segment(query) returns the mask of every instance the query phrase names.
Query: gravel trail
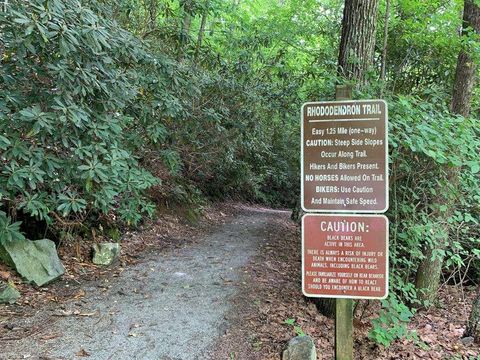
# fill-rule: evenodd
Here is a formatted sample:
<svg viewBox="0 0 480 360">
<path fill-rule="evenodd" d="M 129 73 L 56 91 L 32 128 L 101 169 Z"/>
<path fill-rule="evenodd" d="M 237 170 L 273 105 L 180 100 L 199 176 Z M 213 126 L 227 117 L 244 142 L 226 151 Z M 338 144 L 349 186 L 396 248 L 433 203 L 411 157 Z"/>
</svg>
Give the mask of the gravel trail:
<svg viewBox="0 0 480 360">
<path fill-rule="evenodd" d="M 215 341 L 228 329 L 227 313 L 230 309 L 241 278 L 242 269 L 255 254 L 260 243 L 265 240 L 268 223 L 277 217 L 288 218 L 287 212 L 247 208 L 198 242 L 165 253 L 155 252 L 148 254 L 142 262 L 127 268 L 119 277 L 89 282 L 83 287 L 87 295 L 81 299 L 68 302 L 60 314 L 58 307 L 53 306 L 40 311 L 28 323 L 42 322 L 44 330 L 37 335 L 1 344 L 0 359 L 97 359 L 101 360 L 140 359 L 157 360 L 212 359 Z"/>
</svg>

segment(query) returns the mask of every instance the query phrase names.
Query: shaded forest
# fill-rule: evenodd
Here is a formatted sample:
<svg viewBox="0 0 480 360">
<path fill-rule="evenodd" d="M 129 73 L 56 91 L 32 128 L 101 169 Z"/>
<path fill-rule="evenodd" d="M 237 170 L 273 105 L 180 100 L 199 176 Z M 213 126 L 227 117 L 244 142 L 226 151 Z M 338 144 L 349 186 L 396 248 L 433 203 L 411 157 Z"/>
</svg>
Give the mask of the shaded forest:
<svg viewBox="0 0 480 360">
<path fill-rule="evenodd" d="M 303 0 L 116 0 L 9 0 L 0 5 L 0 243 L 50 238 L 60 245 L 99 234 L 115 240 L 119 232 L 138 226 L 164 207 L 185 207 L 189 217 L 196 218 L 205 204 L 220 200 L 232 199 L 297 210 L 300 187 L 300 107 L 305 101 L 334 100 L 336 84 L 352 84 L 354 99 L 385 99 L 389 105 L 390 224 L 390 293 L 369 336 L 384 346 L 411 334 L 405 328 L 416 309 L 437 305 L 437 291 L 442 285 L 479 286 L 480 270 L 480 86 L 477 80 L 480 57 L 480 6 L 477 0 L 367 0 Z M 465 334 L 480 338 L 480 302 L 478 298 Z M 365 11 L 369 23 L 355 23 L 355 14 Z"/>
</svg>

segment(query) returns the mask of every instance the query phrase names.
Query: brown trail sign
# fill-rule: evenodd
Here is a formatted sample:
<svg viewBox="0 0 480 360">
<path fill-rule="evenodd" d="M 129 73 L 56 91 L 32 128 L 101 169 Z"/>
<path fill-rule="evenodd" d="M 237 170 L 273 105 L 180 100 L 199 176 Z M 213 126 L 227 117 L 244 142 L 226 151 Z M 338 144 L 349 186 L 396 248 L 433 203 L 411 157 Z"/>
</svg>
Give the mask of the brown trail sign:
<svg viewBox="0 0 480 360">
<path fill-rule="evenodd" d="M 366 213 L 384 213 L 388 208 L 388 193 L 387 128 L 388 110 L 386 102 L 382 100 L 361 100 L 353 101 L 318 102 L 307 103 L 302 106 L 301 129 L 302 134 L 301 155 L 302 159 L 301 174 L 302 197 L 301 201 L 303 210 L 307 212 Z"/>
<path fill-rule="evenodd" d="M 388 219 L 382 215 L 335 215 L 305 214 L 302 220 L 302 287 L 304 295 L 310 297 L 354 298 L 367 299 L 382 299 L 386 297 L 388 292 Z"/>
<path fill-rule="evenodd" d="M 335 354 L 337 360 L 353 359 L 353 326 L 352 299 L 382 299 L 388 295 L 388 219 L 381 215 L 362 215 L 357 213 L 384 213 L 388 208 L 388 107 L 384 100 L 344 101 L 351 97 L 351 86 L 337 86 L 337 99 L 342 101 L 306 103 L 302 106 L 301 125 L 301 207 L 306 212 L 321 212 L 338 214 L 306 214 L 302 219 L 302 289 L 305 296 L 314 297 L 336 297 L 335 338 Z"/>
</svg>

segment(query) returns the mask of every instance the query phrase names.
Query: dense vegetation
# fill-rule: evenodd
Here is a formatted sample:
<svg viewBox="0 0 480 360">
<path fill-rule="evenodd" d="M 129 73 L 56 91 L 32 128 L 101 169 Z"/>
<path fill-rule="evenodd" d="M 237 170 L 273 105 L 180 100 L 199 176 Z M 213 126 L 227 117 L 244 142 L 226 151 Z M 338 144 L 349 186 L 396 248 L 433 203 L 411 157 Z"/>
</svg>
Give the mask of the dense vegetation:
<svg viewBox="0 0 480 360">
<path fill-rule="evenodd" d="M 299 108 L 304 101 L 333 99 L 335 84 L 345 81 L 336 74 L 343 0 L 238 1 L 202 0 L 45 0 L 6 2 L 0 14 L 0 202 L 0 241 L 13 241 L 24 236 L 39 238 L 39 229 L 59 239 L 73 232 L 87 234 L 88 227 L 134 225 L 155 212 L 155 203 L 178 203 L 196 207 L 207 199 L 237 198 L 277 206 L 294 206 L 299 192 Z M 480 272 L 480 155 L 480 96 L 474 96 L 469 117 L 452 113 L 449 109 L 458 53 L 464 49 L 478 64 L 480 53 L 478 34 L 471 30 L 461 36 L 463 1 L 392 0 L 379 2 L 378 29 L 375 40 L 374 59 L 361 84 L 355 88 L 355 98 L 386 98 L 390 108 L 391 205 L 388 214 L 391 221 L 391 297 L 383 303 L 390 310 L 381 317 L 372 337 L 385 344 L 404 334 L 404 328 L 388 324 L 408 321 L 411 306 L 429 305 L 436 299 L 420 295 L 414 281 L 425 255 L 442 258 L 442 283 L 473 283 Z M 458 181 L 452 181 L 452 169 L 456 169 Z M 473 94 L 480 95 L 480 86 L 475 86 Z"/>
</svg>

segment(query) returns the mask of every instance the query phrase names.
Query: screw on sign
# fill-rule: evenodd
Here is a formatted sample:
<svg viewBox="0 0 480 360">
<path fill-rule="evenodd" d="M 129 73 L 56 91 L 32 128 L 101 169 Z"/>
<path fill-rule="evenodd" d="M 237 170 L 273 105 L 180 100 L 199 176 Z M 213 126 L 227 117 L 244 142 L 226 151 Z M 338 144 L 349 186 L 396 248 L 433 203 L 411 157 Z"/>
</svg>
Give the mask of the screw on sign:
<svg viewBox="0 0 480 360">
<path fill-rule="evenodd" d="M 353 298 L 370 299 L 384 299 L 388 293 L 388 219 L 382 215 L 352 215 L 306 214 L 302 220 L 302 288 L 305 295 L 311 297 Z"/>
<path fill-rule="evenodd" d="M 302 134 L 301 201 L 303 210 L 307 212 L 382 213 L 388 209 L 388 169 L 387 152 L 388 146 L 387 135 L 388 107 L 384 100 L 361 100 L 353 101 L 318 102 L 307 103 L 302 106 L 301 128 Z"/>
</svg>

